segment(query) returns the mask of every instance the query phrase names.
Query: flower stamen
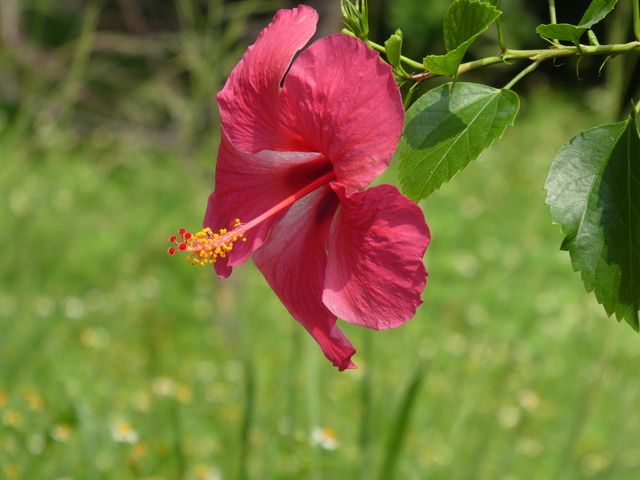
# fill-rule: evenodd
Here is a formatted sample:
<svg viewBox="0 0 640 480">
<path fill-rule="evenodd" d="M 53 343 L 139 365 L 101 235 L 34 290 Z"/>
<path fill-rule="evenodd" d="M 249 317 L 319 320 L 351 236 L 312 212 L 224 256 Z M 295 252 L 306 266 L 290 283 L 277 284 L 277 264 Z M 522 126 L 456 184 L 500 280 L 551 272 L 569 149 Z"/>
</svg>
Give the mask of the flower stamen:
<svg viewBox="0 0 640 480">
<path fill-rule="evenodd" d="M 178 230 L 179 236 L 170 236 L 169 241 L 177 246 L 168 248 L 169 255 L 184 251 L 190 254 L 185 258 L 193 264 L 206 265 L 216 263 L 217 259 L 226 257 L 237 241 L 246 241 L 245 233 L 283 210 L 310 193 L 336 179 L 335 171 L 331 170 L 303 187 L 299 190 L 285 198 L 262 214 L 247 223 L 241 223 L 240 219 L 236 218 L 231 232 L 224 227 L 215 234 L 209 227 L 195 234 L 188 232 L 184 229 Z"/>
<path fill-rule="evenodd" d="M 236 219 L 231 231 L 225 228 L 220 229 L 218 233 L 214 233 L 210 228 L 206 228 L 199 232 L 194 234 L 188 232 L 184 229 L 178 230 L 179 236 L 170 236 L 169 241 L 178 247 L 170 247 L 167 251 L 170 256 L 180 252 L 184 252 L 188 253 L 186 260 L 195 265 L 203 265 L 215 264 L 218 258 L 225 258 L 237 241 L 246 241 L 244 234 L 241 230 L 241 223 L 240 219 Z"/>
</svg>

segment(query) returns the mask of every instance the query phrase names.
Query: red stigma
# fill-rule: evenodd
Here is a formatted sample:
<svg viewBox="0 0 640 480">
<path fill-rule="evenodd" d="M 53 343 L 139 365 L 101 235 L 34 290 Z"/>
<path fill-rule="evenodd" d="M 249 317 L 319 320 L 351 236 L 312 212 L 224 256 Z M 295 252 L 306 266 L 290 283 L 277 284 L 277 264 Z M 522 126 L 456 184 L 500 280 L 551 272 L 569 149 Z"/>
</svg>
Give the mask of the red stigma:
<svg viewBox="0 0 640 480">
<path fill-rule="evenodd" d="M 184 251 L 188 249 L 188 242 L 193 236 L 192 234 L 184 229 L 178 230 L 179 236 L 173 235 L 169 238 L 169 243 L 174 243 L 177 247 L 169 247 L 166 252 L 170 255 L 174 255 L 180 251 Z"/>
</svg>

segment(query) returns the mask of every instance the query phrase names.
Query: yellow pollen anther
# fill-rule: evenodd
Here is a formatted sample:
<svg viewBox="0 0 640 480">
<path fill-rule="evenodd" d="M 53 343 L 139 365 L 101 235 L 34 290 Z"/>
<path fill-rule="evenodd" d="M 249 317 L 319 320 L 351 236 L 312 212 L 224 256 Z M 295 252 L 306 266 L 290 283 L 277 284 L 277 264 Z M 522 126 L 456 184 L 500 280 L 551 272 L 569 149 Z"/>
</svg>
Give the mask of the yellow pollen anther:
<svg viewBox="0 0 640 480">
<path fill-rule="evenodd" d="M 216 263 L 218 258 L 225 258 L 233 249 L 235 242 L 239 240 L 246 241 L 245 235 L 238 230 L 241 225 L 240 219 L 235 219 L 234 228 L 230 231 L 225 228 L 220 229 L 218 233 L 214 233 L 210 228 L 206 228 L 196 234 L 192 234 L 182 229 L 179 232 L 180 236 L 172 236 L 169 240 L 177 245 L 178 248 L 170 247 L 167 252 L 172 255 L 178 252 L 183 251 L 189 255 L 185 259 L 194 265 L 196 264 L 204 266 Z"/>
</svg>

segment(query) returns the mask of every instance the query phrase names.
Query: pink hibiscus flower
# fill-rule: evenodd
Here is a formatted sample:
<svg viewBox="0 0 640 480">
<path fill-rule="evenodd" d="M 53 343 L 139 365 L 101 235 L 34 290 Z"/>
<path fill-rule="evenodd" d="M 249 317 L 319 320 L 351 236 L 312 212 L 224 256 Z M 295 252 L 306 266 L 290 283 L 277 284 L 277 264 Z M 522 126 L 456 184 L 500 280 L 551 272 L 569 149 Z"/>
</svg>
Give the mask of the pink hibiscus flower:
<svg viewBox="0 0 640 480">
<path fill-rule="evenodd" d="M 260 35 L 230 75 L 225 87 L 217 96 L 222 122 L 222 137 L 217 160 L 215 189 L 210 197 L 204 223 L 205 230 L 194 235 L 181 230 L 179 238 L 171 238 L 179 247 L 169 252 L 188 251 L 192 263 L 213 264 L 222 279 L 252 254 L 256 265 L 294 318 L 302 324 L 320 345 L 327 358 L 341 370 L 356 367 L 350 359 L 356 350 L 336 324 L 337 318 L 377 330 L 399 326 L 414 315 L 428 276 L 421 260 L 431 237 L 420 208 L 389 184 L 366 189 L 373 179 L 386 169 L 395 150 L 403 126 L 404 112 L 400 95 L 389 66 L 382 62 L 377 53 L 355 38 L 339 34 L 321 38 L 293 58 L 315 32 L 317 13 L 309 7 L 278 11 L 271 23 Z"/>
</svg>

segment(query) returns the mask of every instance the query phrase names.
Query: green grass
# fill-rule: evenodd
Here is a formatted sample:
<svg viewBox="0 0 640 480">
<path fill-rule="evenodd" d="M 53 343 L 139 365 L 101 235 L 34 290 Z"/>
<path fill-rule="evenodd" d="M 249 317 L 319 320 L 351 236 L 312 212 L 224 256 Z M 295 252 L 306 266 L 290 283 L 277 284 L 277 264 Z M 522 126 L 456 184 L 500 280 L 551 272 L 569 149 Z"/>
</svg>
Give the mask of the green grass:
<svg viewBox="0 0 640 480">
<path fill-rule="evenodd" d="M 493 149 L 422 205 L 434 237 L 426 257 L 430 278 L 417 316 L 399 330 L 376 332 L 343 325 L 357 348 L 358 371 L 338 373 L 284 309 L 251 264 L 242 265 L 228 280 L 218 280 L 211 271 L 166 255 L 167 239 L 178 227 L 198 228 L 212 184 L 214 152 L 206 147 L 188 156 L 173 150 L 160 153 L 143 145 L 91 142 L 34 150 L 27 138 L 0 137 L 3 171 L 0 181 L 0 221 L 4 234 L 0 304 L 0 464 L 5 478 L 36 479 L 236 479 L 341 479 L 345 478 L 452 479 L 636 479 L 640 469 L 635 442 L 640 420 L 636 366 L 640 350 L 636 333 L 608 318 L 584 289 L 566 254 L 557 250 L 562 236 L 550 222 L 542 187 L 553 152 L 589 121 L 580 102 L 542 95 L 526 103 L 518 122 Z M 310 441 L 316 426 L 336 435 L 337 449 L 328 450 Z"/>
</svg>

